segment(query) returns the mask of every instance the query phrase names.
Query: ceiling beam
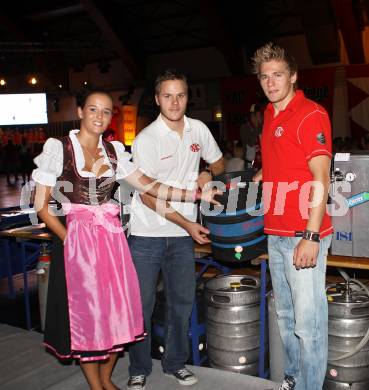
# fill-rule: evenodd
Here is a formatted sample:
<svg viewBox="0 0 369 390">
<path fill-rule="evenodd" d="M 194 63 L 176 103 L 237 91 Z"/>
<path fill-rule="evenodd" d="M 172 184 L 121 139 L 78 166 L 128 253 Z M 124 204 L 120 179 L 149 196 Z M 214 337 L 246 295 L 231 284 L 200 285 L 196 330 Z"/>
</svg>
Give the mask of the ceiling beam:
<svg viewBox="0 0 369 390">
<path fill-rule="evenodd" d="M 32 61 L 34 65 L 34 69 L 24 69 L 23 73 L 32 73 L 30 72 L 42 73 L 46 83 L 52 88 L 56 87 L 56 86 L 61 83 L 68 86 L 68 69 L 66 66 L 61 55 L 58 62 L 59 65 L 57 69 L 50 69 L 50 61 L 48 61 L 47 55 L 42 52 L 32 52 Z M 32 44 L 32 40 L 30 36 L 31 28 L 29 28 L 23 23 L 21 28 L 8 16 L 7 16 L 2 12 L 0 15 L 0 22 L 2 29 L 11 33 L 13 39 L 12 43 L 15 46 L 20 43 L 28 42 L 28 44 Z M 25 35 L 24 29 L 28 32 Z"/>
<path fill-rule="evenodd" d="M 300 1 L 296 2 L 296 5 L 300 19 L 305 35 L 306 41 L 311 59 L 314 65 L 339 62 L 340 60 L 340 50 L 338 33 L 333 14 L 328 0 L 310 0 L 308 1 Z"/>
<path fill-rule="evenodd" d="M 365 63 L 365 57 L 364 53 L 362 36 L 360 27 L 356 18 L 354 14 L 353 6 L 353 2 L 350 0 L 330 0 L 335 13 L 337 20 L 338 26 L 341 31 L 347 54 L 350 64 L 356 64 Z"/>
<path fill-rule="evenodd" d="M 133 78 L 137 80 L 143 80 L 144 78 L 143 71 L 133 56 L 123 44 L 123 38 L 116 28 L 114 28 L 114 24 L 109 20 L 108 21 L 108 16 L 103 14 L 100 8 L 98 8 L 93 0 L 80 0 L 86 11 L 104 36 L 107 41 L 111 43 L 113 49 L 122 60 L 125 65 Z M 110 4 L 107 8 L 111 8 Z"/>
<path fill-rule="evenodd" d="M 245 75 L 244 62 L 242 54 L 242 47 L 236 47 L 230 33 L 226 28 L 225 24 L 214 5 L 214 1 L 210 0 L 200 0 L 200 11 L 207 22 L 209 30 L 209 39 L 213 39 L 213 44 L 222 54 L 233 76 L 240 75 Z"/>
<path fill-rule="evenodd" d="M 25 16 L 25 18 L 34 21 L 40 21 L 45 20 L 49 21 L 50 19 L 73 15 L 79 13 L 84 12 L 84 8 L 83 8 L 82 4 L 76 4 L 76 5 L 65 7 L 50 10 L 42 12 L 32 13 L 28 15 Z"/>
</svg>

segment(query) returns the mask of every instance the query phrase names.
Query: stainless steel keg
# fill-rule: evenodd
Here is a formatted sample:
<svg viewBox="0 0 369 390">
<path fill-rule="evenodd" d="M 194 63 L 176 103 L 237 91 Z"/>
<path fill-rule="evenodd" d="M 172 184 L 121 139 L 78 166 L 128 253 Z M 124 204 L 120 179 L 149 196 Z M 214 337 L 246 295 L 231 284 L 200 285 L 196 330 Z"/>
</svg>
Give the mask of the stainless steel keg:
<svg viewBox="0 0 369 390">
<path fill-rule="evenodd" d="M 369 343 L 358 349 L 357 346 L 367 334 L 369 326 L 369 296 L 363 292 L 353 290 L 351 285 L 348 281 L 345 285 L 340 285 L 337 291 L 333 294 L 328 294 L 329 307 L 329 313 L 328 332 L 329 336 L 328 347 L 329 352 L 328 365 L 324 387 L 325 390 L 339 390 L 343 389 L 358 390 L 369 390 Z M 352 350 L 352 356 L 342 359 L 339 358 L 346 354 Z"/>
<path fill-rule="evenodd" d="M 260 342 L 259 332 L 260 326 L 260 279 L 251 276 L 237 275 L 222 275 L 208 281 L 205 286 L 206 327 L 207 337 L 207 347 L 209 363 L 212 367 L 253 375 L 257 374 Z"/>
</svg>

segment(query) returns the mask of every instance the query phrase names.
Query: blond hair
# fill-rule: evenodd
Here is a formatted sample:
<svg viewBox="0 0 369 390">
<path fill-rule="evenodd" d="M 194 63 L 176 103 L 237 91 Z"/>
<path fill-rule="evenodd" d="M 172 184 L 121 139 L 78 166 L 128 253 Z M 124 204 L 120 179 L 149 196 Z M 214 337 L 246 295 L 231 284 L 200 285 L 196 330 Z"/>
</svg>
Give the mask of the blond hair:
<svg viewBox="0 0 369 390">
<path fill-rule="evenodd" d="M 296 61 L 293 56 L 288 53 L 287 50 L 274 43 L 270 42 L 256 50 L 255 54 L 252 58 L 252 69 L 254 74 L 260 75 L 260 68 L 263 63 L 273 61 L 278 61 L 285 62 L 288 68 L 291 76 L 297 72 L 297 65 Z"/>
</svg>

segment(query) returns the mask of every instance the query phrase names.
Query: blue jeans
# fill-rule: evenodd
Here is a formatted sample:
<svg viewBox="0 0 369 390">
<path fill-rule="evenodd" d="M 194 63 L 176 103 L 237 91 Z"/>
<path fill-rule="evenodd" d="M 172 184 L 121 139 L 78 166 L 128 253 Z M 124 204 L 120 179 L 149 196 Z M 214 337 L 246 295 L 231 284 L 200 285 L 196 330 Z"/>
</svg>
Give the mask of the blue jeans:
<svg viewBox="0 0 369 390">
<path fill-rule="evenodd" d="M 195 278 L 194 243 L 192 237 L 151 237 L 129 236 L 129 245 L 138 276 L 140 285 L 145 327 L 147 336 L 144 340 L 131 345 L 129 349 L 130 364 L 129 375 L 149 375 L 152 369 L 151 350 L 151 319 L 155 302 L 158 277 L 161 269 L 166 299 L 166 311 L 164 333 L 165 350 L 162 359 L 163 372 L 172 373 L 183 367 L 189 356 L 189 344 L 188 333 L 189 321 L 195 296 L 196 283 Z"/>
<path fill-rule="evenodd" d="M 284 349 L 284 360 L 285 374 L 293 376 L 296 381 L 295 390 L 322 390 L 327 365 L 328 347 L 328 308 L 325 290 L 326 263 L 328 250 L 331 243 L 332 236 L 325 237 L 321 241 L 316 267 L 297 270 L 293 264 L 293 250 L 301 239 L 297 237 L 287 237 L 268 235 L 268 241 L 269 263 L 275 300 L 278 323 Z"/>
</svg>

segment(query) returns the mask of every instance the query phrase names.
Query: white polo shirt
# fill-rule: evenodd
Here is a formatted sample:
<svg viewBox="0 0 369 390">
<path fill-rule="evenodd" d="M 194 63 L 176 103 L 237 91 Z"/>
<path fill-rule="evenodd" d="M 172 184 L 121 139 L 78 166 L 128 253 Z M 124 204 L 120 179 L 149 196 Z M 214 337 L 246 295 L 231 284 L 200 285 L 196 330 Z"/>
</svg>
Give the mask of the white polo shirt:
<svg viewBox="0 0 369 390">
<path fill-rule="evenodd" d="M 184 117 L 185 126 L 182 137 L 168 127 L 159 114 L 157 119 L 139 133 L 134 142 L 132 149 L 134 163 L 146 174 L 160 182 L 180 188 L 195 189 L 197 185 L 196 181 L 198 176 L 200 158 L 204 159 L 208 164 L 214 163 L 221 158 L 222 154 L 208 127 L 202 121 Z M 139 236 L 163 237 L 189 236 L 184 229 L 162 217 L 142 203 L 137 191 L 133 198 L 131 206 L 131 234 Z M 189 220 L 196 221 L 197 213 L 197 206 L 193 203 L 171 202 L 171 206 Z"/>
</svg>

